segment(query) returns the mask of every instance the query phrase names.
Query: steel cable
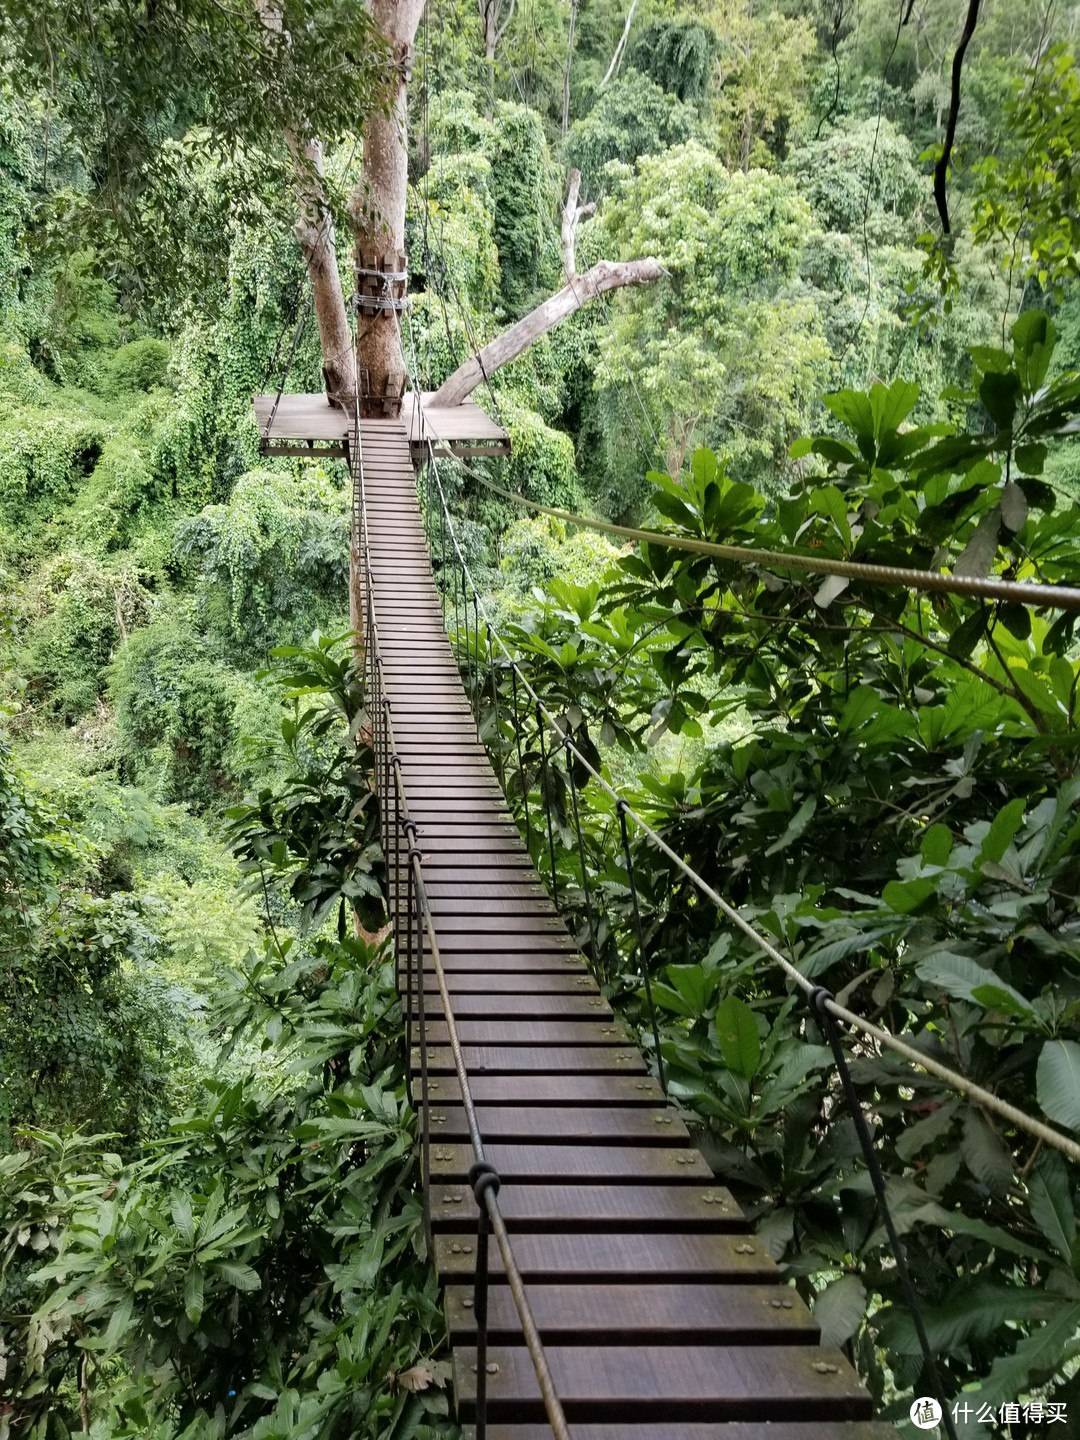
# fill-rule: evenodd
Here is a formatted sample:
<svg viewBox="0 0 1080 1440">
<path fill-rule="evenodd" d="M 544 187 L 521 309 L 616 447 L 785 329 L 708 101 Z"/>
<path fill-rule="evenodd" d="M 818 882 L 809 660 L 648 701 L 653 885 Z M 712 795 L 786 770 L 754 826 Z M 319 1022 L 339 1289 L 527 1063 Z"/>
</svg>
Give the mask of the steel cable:
<svg viewBox="0 0 1080 1440">
<path fill-rule="evenodd" d="M 970 596 L 1080 613 L 1080 589 L 1074 587 L 944 574 L 905 567 L 889 566 L 723 544 L 665 532 L 624 526 L 545 506 L 508 490 L 469 467 L 469 476 L 505 499 L 561 521 L 644 544 L 699 553 L 752 568 L 789 569 L 817 574 L 831 575 L 912 590 Z"/>
</svg>

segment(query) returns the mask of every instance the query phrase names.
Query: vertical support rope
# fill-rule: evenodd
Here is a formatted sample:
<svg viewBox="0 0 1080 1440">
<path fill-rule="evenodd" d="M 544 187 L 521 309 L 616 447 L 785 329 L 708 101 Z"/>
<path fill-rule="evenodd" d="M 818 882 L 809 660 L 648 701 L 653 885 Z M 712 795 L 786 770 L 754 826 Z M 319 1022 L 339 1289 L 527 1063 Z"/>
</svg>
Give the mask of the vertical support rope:
<svg viewBox="0 0 1080 1440">
<path fill-rule="evenodd" d="M 818 986 L 807 997 L 821 1023 L 833 1053 L 835 1065 L 871 1180 L 877 1205 L 892 1251 L 905 1300 L 915 1328 L 927 1375 L 942 1405 L 942 1423 L 950 1440 L 957 1440 L 948 1400 L 925 1326 L 918 1298 L 906 1259 L 906 1252 L 896 1229 L 888 1202 L 886 1185 L 863 1108 L 854 1085 L 835 1020 L 827 1005 L 835 998 L 827 988 Z"/>
<path fill-rule="evenodd" d="M 600 979 L 601 973 L 597 934 L 593 911 L 584 844 L 580 820 L 577 787 L 573 772 L 573 759 L 571 753 L 571 742 L 568 735 L 564 741 L 566 755 L 567 777 L 571 796 L 573 816 L 581 875 L 582 886 L 588 924 L 594 973 Z"/>
<path fill-rule="evenodd" d="M 493 652 L 491 624 L 486 624 L 486 635 L 488 662 L 491 679 L 492 702 L 494 721 L 493 735 L 497 769 L 501 786 L 505 793 L 506 787 L 506 780 L 502 741 L 496 665 Z"/>
<path fill-rule="evenodd" d="M 519 705 L 516 664 L 512 664 L 511 669 L 513 710 L 514 714 L 514 730 L 519 770 L 519 779 L 521 787 L 526 831 L 526 844 L 531 850 L 531 824 L 528 800 L 529 788 L 525 770 L 522 745 L 522 724 Z"/>
<path fill-rule="evenodd" d="M 424 1179 L 425 1227 L 429 1245 L 431 1241 L 430 1209 L 428 1199 L 431 1173 L 430 1166 L 430 1134 L 431 1130 L 428 1043 L 426 1011 L 426 993 L 423 963 L 424 955 L 424 932 L 423 917 L 418 888 L 414 885 L 416 944 L 415 948 L 416 964 L 416 992 L 420 1043 L 422 1124 L 422 1171 Z M 416 843 L 416 826 L 410 819 L 407 825 L 410 841 L 407 859 L 412 872 L 414 859 L 419 860 L 423 853 Z M 414 918 L 410 915 L 409 922 L 411 932 Z"/>
<path fill-rule="evenodd" d="M 481 693 L 479 629 L 478 599 L 474 591 L 472 596 L 473 616 L 473 642 L 475 653 L 473 708 L 478 740 L 480 739 Z"/>
<path fill-rule="evenodd" d="M 553 901 L 557 909 L 559 904 L 555 849 L 551 808 L 551 792 L 550 777 L 544 735 L 545 722 L 541 706 L 537 704 L 536 715 L 538 730 L 538 738 L 541 762 L 540 781 L 548 838 L 551 869 L 551 884 Z"/>
<path fill-rule="evenodd" d="M 656 1012 L 653 997 L 645 942 L 626 820 L 626 803 L 620 800 L 616 808 L 619 816 L 622 843 L 627 868 L 628 880 L 638 944 L 639 963 L 644 985 L 654 1043 L 660 1083 L 666 1094 L 667 1090 L 665 1072 L 660 1042 Z"/>
</svg>

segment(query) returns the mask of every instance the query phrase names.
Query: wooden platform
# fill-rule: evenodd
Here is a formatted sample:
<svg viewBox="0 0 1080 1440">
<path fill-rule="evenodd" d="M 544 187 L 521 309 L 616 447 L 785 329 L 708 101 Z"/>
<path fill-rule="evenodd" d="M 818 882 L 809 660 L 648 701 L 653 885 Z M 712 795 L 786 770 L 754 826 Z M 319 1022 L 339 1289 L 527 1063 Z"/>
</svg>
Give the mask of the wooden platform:
<svg viewBox="0 0 1080 1440">
<path fill-rule="evenodd" d="M 511 448 L 508 433 L 497 424 L 471 399 L 456 406 L 432 406 L 430 391 L 419 395 L 410 391 L 403 398 L 402 415 L 414 452 L 426 446 L 428 438 L 432 441 L 437 456 L 451 455 L 480 457 L 508 455 Z"/>
<path fill-rule="evenodd" d="M 347 458 L 347 441 L 350 419 L 346 411 L 331 405 L 323 393 L 315 394 L 282 394 L 280 399 L 274 394 L 255 395 L 253 402 L 260 433 L 260 453 Z"/>
<path fill-rule="evenodd" d="M 437 934 L 489 1159 L 502 1175 L 500 1202 L 574 1440 L 887 1440 L 894 1430 L 872 1422 L 870 1399 L 842 1354 L 819 1347 L 819 1331 L 803 1300 L 783 1279 L 731 1196 L 715 1177 L 592 978 L 532 866 L 477 735 L 444 628 L 417 504 L 410 428 L 402 421 L 362 421 L 361 436 L 376 613 L 386 690 Z M 424 1178 L 435 1262 L 444 1290 L 458 1416 L 467 1425 L 475 1419 L 475 1328 L 472 1302 L 477 1210 L 466 1180 L 473 1156 L 431 961 L 423 972 L 428 1042 L 428 1091 L 422 1094 L 419 1043 L 410 1056 L 411 1096 L 432 1127 L 430 1173 Z M 550 1433 L 498 1251 L 492 1241 L 487 1440 L 539 1440 Z M 385 835 L 389 864 L 400 876 L 404 855 L 400 836 Z"/>
<path fill-rule="evenodd" d="M 331 405 L 324 394 L 255 395 L 253 402 L 260 433 L 260 453 L 270 455 L 322 456 L 348 458 L 349 414 Z M 453 407 L 432 407 L 429 394 L 408 393 L 403 397 L 401 422 L 413 457 L 418 459 L 430 439 L 438 456 L 496 456 L 510 454 L 510 437 L 471 399 Z"/>
</svg>

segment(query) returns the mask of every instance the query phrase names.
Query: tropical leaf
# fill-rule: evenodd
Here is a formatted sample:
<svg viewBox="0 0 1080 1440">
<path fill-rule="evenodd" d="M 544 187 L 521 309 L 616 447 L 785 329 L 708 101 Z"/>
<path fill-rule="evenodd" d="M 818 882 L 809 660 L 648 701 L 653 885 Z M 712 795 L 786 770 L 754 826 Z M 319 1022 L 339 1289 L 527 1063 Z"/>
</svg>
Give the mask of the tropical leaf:
<svg viewBox="0 0 1080 1440">
<path fill-rule="evenodd" d="M 812 1313 L 821 1330 L 821 1342 L 823 1346 L 834 1347 L 842 1345 L 856 1333 L 866 1312 L 867 1296 L 865 1288 L 857 1276 L 846 1275 L 831 1283 L 815 1300 Z"/>
<path fill-rule="evenodd" d="M 715 1026 L 718 1040 L 725 1064 L 730 1070 L 750 1080 L 757 1070 L 761 1054 L 761 1046 L 757 1023 L 754 1013 L 746 1003 L 737 997 L 728 995 L 717 1008 Z"/>
<path fill-rule="evenodd" d="M 1049 1118 L 1074 1130 L 1080 1130 L 1080 1045 L 1072 1041 L 1054 1040 L 1044 1043 L 1037 1066 L 1037 1094 L 1040 1107 Z"/>
</svg>

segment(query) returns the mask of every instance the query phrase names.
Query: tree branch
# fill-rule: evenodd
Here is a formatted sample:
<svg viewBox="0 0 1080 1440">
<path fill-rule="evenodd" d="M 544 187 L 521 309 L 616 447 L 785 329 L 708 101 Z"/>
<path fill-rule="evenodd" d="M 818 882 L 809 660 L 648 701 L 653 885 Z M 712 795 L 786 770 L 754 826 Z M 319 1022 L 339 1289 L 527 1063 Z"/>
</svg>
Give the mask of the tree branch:
<svg viewBox="0 0 1080 1440">
<path fill-rule="evenodd" d="M 975 30 L 979 12 L 980 0 L 969 0 L 969 6 L 963 32 L 953 60 L 951 84 L 951 99 L 944 144 L 934 172 L 934 194 L 944 234 L 949 235 L 951 230 L 947 196 L 947 174 L 954 142 L 961 98 L 961 74 L 965 52 Z"/>
<path fill-rule="evenodd" d="M 639 0 L 632 0 L 628 12 L 622 34 L 614 53 L 608 69 L 600 83 L 598 89 L 603 90 L 618 71 L 627 43 L 634 14 Z"/>
<path fill-rule="evenodd" d="M 523 353 L 531 344 L 589 301 L 608 291 L 626 286 L 648 284 L 658 279 L 664 272 L 660 262 L 651 257 L 628 262 L 600 261 L 583 274 L 575 277 L 563 288 L 484 347 L 456 370 L 433 395 L 431 405 L 450 406 L 462 403 L 488 376 Z"/>
<path fill-rule="evenodd" d="M 561 227 L 561 245 L 564 271 L 569 282 L 573 282 L 577 276 L 575 249 L 576 229 L 581 218 L 596 210 L 595 202 L 579 207 L 577 203 L 580 191 L 581 175 L 579 170 L 575 169 L 570 172 L 567 198 L 564 206 Z"/>
</svg>

